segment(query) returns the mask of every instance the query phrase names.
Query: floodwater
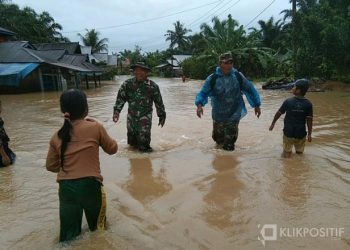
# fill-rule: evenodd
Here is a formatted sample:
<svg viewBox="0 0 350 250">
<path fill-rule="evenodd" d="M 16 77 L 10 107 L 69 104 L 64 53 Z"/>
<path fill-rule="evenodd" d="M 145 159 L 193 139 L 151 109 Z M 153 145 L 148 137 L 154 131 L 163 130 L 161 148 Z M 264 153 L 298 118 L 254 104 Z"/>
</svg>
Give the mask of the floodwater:
<svg viewBox="0 0 350 250">
<path fill-rule="evenodd" d="M 252 249 L 350 249 L 350 100 L 350 92 L 308 93 L 307 97 L 314 103 L 314 130 L 312 143 L 307 143 L 305 154 L 301 156 L 293 155 L 292 159 L 281 159 L 283 118 L 279 120 L 272 132 L 268 131 L 271 120 L 284 99 L 291 95 L 287 92 L 261 90 L 257 85 L 262 97 L 262 116 L 258 120 L 251 109 L 241 123 L 235 152 L 225 152 L 217 148 L 211 138 L 212 123 L 209 106 L 205 107 L 202 119 L 195 117 L 194 96 L 201 86 L 202 81 L 191 81 L 184 83 L 179 79 L 153 78 L 160 86 L 167 112 L 167 121 L 163 128 L 158 127 L 155 114 L 151 145 L 156 152 L 144 154 L 131 150 L 126 143 L 126 106 L 117 125 L 111 119 L 116 94 L 122 81 L 124 77 L 115 82 L 103 83 L 101 88 L 87 90 L 91 116 L 101 121 L 113 137 L 118 140 L 120 151 L 111 157 L 101 151 L 101 165 L 107 199 L 107 212 L 108 230 L 100 232 L 89 232 L 84 218 L 82 235 L 69 244 L 58 244 L 59 225 L 58 194 L 58 185 L 55 181 L 56 175 L 46 171 L 44 165 L 50 137 L 64 123 L 58 105 L 59 93 L 55 92 L 0 96 L 3 104 L 3 117 L 6 129 L 11 139 L 11 147 L 18 155 L 16 164 L 0 170 L 0 249 Z M 278 229 L 276 240 L 266 240 L 264 248 L 260 231 L 266 225 L 265 236 L 274 236 L 273 224 Z M 308 228 L 311 234 L 293 234 L 293 229 Z M 321 228 L 336 228 L 326 237 L 321 237 Z M 280 232 L 280 228 L 287 228 L 289 232 L 284 231 Z"/>
</svg>

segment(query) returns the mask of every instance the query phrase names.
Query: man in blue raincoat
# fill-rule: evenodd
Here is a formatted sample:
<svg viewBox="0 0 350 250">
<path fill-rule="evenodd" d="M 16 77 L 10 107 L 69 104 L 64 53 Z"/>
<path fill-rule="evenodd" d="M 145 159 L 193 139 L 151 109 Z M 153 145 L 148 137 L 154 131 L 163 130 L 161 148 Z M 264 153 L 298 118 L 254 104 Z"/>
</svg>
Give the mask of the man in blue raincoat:
<svg viewBox="0 0 350 250">
<path fill-rule="evenodd" d="M 259 94 L 252 83 L 233 67 L 233 59 L 231 53 L 225 53 L 219 56 L 219 65 L 214 73 L 208 76 L 201 90 L 197 95 L 195 100 L 195 104 L 197 107 L 197 115 L 200 119 L 203 114 L 203 107 L 208 103 L 208 97 L 211 97 L 213 126 L 212 138 L 217 144 L 222 145 L 224 150 L 233 151 L 235 148 L 235 143 L 238 137 L 238 128 L 239 122 L 247 113 L 242 94 L 245 94 L 249 103 L 255 109 L 255 114 L 259 119 L 261 112 L 260 106 L 261 104 Z"/>
</svg>

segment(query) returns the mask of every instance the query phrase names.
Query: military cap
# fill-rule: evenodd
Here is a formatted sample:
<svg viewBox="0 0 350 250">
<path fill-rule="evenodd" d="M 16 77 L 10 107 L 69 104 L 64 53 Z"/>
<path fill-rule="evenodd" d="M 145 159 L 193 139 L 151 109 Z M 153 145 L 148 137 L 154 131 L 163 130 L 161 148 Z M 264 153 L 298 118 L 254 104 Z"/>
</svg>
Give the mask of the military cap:
<svg viewBox="0 0 350 250">
<path fill-rule="evenodd" d="M 233 61 L 233 60 L 231 52 L 227 52 L 222 54 L 219 56 L 219 62 L 220 62 L 224 63 L 229 61 Z"/>
<path fill-rule="evenodd" d="M 151 68 L 147 66 L 144 62 L 138 62 L 136 63 L 131 65 L 130 68 L 134 70 L 137 66 L 138 67 L 146 70 L 149 71 L 151 70 Z"/>
</svg>

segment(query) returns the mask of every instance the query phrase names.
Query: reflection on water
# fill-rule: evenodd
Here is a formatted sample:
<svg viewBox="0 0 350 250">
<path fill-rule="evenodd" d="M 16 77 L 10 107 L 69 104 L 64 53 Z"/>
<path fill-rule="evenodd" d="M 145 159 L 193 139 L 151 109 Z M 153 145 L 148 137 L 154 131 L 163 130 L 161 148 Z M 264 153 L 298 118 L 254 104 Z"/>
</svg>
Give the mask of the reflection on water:
<svg viewBox="0 0 350 250">
<path fill-rule="evenodd" d="M 15 198 L 15 190 L 12 184 L 13 172 L 12 174 L 13 169 L 11 168 L 0 168 L 0 184 L 1 182 L 0 189 L 0 202 L 5 202 L 9 200 L 11 201 L 12 200 Z"/>
<path fill-rule="evenodd" d="M 152 140 L 153 154 L 144 154 L 131 150 L 126 143 L 126 106 L 121 114 L 120 121 L 115 125 L 111 118 L 117 92 L 125 76 L 116 82 L 104 82 L 101 88 L 87 90 L 90 116 L 101 121 L 111 135 L 118 140 L 119 152 L 113 157 L 101 152 L 100 157 L 102 172 L 107 199 L 107 215 L 109 226 L 107 231 L 90 233 L 84 221 L 82 237 L 64 247 L 57 244 L 59 231 L 57 183 L 55 175 L 46 171 L 44 167 L 50 136 L 62 126 L 63 119 L 59 109 L 59 93 L 55 92 L 0 96 L 3 108 L 2 116 L 6 124 L 6 130 L 11 139 L 11 147 L 18 157 L 15 165 L 0 170 L 0 249 L 221 249 L 263 249 L 258 237 L 258 224 L 274 224 L 287 227 L 345 227 L 345 233 L 340 240 L 309 238 L 298 238 L 282 239 L 275 242 L 268 242 L 267 249 L 348 249 L 350 245 L 349 195 L 350 181 L 350 92 L 307 93 L 314 106 L 314 130 L 312 143 L 307 143 L 304 155 L 281 160 L 283 120 L 279 119 L 273 132 L 267 131 L 273 116 L 290 92 L 264 91 L 258 86 L 263 101 L 261 118 L 257 119 L 250 108 L 248 114 L 240 123 L 239 136 L 234 153 L 216 149 L 211 137 L 212 124 L 209 106 L 205 107 L 203 116 L 200 120 L 195 115 L 194 98 L 201 86 L 201 81 L 189 81 L 182 83 L 181 79 L 169 79 L 153 78 L 160 86 L 167 113 L 167 122 L 163 128 L 158 127 L 156 114 L 153 115 Z"/>
<path fill-rule="evenodd" d="M 155 174 L 152 168 L 152 163 L 150 158 L 129 158 L 130 164 L 130 174 L 129 178 L 123 186 L 123 188 L 127 190 L 132 197 L 144 204 L 158 198 L 167 193 L 172 189 L 171 185 L 167 182 L 164 169 L 161 169 L 158 174 Z"/>
<path fill-rule="evenodd" d="M 310 194 L 310 183 L 307 181 L 310 177 L 310 168 L 304 161 L 303 157 L 297 156 L 293 160 L 287 159 L 282 159 L 282 170 L 283 180 L 281 186 L 281 197 L 283 201 L 291 207 L 302 208 L 307 206 L 307 199 Z"/>
<path fill-rule="evenodd" d="M 244 185 L 236 176 L 236 167 L 238 163 L 235 156 L 231 155 L 215 155 L 212 165 L 216 172 L 213 174 L 206 177 L 204 181 L 210 185 L 209 192 L 204 196 L 204 200 L 207 205 L 204 209 L 203 216 L 208 223 L 221 229 L 233 226 L 233 214 L 238 207 L 240 207 L 239 194 Z"/>
</svg>

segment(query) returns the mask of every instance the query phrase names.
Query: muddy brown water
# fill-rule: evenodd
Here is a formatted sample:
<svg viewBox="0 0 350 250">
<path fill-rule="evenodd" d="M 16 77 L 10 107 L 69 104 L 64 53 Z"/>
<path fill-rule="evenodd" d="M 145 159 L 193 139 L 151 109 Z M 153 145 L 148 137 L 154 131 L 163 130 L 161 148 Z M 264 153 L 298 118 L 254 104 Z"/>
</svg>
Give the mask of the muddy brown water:
<svg viewBox="0 0 350 250">
<path fill-rule="evenodd" d="M 157 120 L 154 113 L 151 144 L 155 151 L 150 154 L 137 153 L 126 145 L 126 105 L 117 125 L 110 119 L 117 91 L 124 77 L 117 81 L 103 83 L 101 88 L 87 90 L 90 116 L 100 120 L 119 144 L 119 152 L 111 157 L 100 151 L 101 165 L 107 199 L 107 211 L 108 229 L 102 232 L 89 232 L 84 218 L 82 235 L 69 244 L 58 244 L 59 225 L 58 202 L 58 185 L 55 181 L 56 175 L 46 171 L 44 165 L 50 137 L 61 125 L 63 121 L 58 102 L 59 94 L 55 92 L 0 96 L 3 104 L 3 117 L 6 129 L 11 139 L 11 147 L 17 154 L 17 164 L 0 170 L 0 249 L 298 249 L 350 249 L 350 93 L 336 91 L 320 93 L 308 93 L 307 97 L 314 103 L 314 130 L 312 143 L 308 143 L 304 155 L 300 156 L 293 155 L 292 159 L 281 159 L 283 118 L 279 120 L 273 132 L 268 131 L 271 120 L 284 99 L 290 96 L 290 92 L 264 91 L 257 85 L 262 97 L 262 116 L 258 120 L 250 109 L 246 117 L 241 121 L 238 141 L 234 152 L 225 152 L 217 148 L 211 138 L 212 124 L 209 105 L 204 108 L 204 118 L 198 119 L 195 114 L 194 97 L 203 82 L 197 81 L 182 83 L 181 79 L 169 79 L 153 78 L 160 86 L 167 112 L 167 121 L 163 128 L 157 127 Z M 259 239 L 261 227 L 266 224 L 287 228 L 343 228 L 344 232 L 340 237 L 297 237 L 278 235 L 277 240 L 265 241 L 265 248 Z"/>
</svg>

